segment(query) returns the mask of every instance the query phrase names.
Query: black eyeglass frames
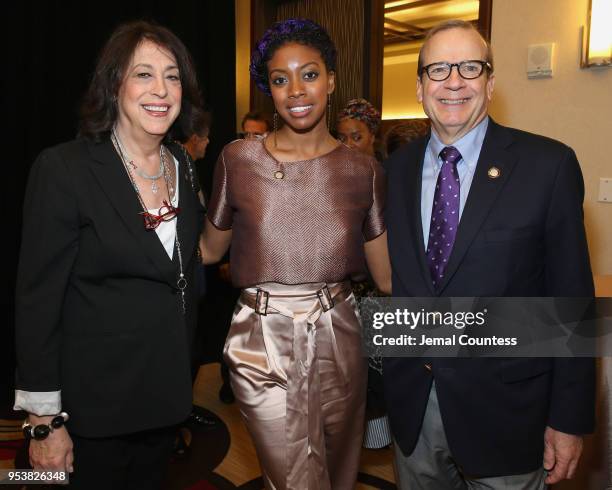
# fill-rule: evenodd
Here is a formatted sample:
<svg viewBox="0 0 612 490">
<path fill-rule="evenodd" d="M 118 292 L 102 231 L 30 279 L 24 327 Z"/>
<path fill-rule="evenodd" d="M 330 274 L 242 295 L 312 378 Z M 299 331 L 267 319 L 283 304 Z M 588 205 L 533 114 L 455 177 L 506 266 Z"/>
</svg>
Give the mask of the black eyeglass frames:
<svg viewBox="0 0 612 490">
<path fill-rule="evenodd" d="M 480 77 L 486 67 L 489 70 L 493 69 L 491 65 L 488 61 L 476 60 L 468 60 L 457 63 L 437 62 L 422 67 L 421 73 L 426 72 L 428 77 L 433 81 L 443 81 L 449 78 L 453 67 L 457 67 L 458 72 L 461 77 L 465 79 L 474 79 Z"/>
</svg>

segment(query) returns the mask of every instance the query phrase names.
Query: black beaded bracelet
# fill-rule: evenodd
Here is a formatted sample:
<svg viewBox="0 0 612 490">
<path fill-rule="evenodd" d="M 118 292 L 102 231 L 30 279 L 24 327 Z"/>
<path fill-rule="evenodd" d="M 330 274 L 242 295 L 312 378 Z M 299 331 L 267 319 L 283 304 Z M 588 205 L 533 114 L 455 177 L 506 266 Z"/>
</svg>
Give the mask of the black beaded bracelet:
<svg viewBox="0 0 612 490">
<path fill-rule="evenodd" d="M 62 412 L 57 415 L 47 424 L 43 424 L 32 426 L 27 419 L 23 422 L 22 429 L 26 440 L 33 439 L 38 441 L 46 439 L 54 430 L 62 427 L 69 418 L 68 414 L 66 412 Z"/>
</svg>

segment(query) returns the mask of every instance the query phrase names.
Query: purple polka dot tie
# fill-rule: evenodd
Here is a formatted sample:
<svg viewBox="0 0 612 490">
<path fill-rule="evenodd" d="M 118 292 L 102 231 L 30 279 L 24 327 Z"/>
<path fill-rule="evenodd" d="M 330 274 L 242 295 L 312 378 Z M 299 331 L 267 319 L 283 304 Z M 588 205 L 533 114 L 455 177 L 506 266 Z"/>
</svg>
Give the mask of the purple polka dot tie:
<svg viewBox="0 0 612 490">
<path fill-rule="evenodd" d="M 438 286 L 442 279 L 453 247 L 459 222 L 460 198 L 460 183 L 456 165 L 462 157 L 459 151 L 453 146 L 443 148 L 439 155 L 443 163 L 437 179 L 432 210 L 427 249 L 426 254 L 431 276 L 434 286 Z"/>
</svg>

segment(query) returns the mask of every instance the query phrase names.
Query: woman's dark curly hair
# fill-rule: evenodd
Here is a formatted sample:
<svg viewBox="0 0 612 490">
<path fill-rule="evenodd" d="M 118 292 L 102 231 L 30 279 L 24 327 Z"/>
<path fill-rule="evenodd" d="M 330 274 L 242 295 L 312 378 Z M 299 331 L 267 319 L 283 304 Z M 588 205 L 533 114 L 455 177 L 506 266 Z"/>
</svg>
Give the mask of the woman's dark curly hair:
<svg viewBox="0 0 612 490">
<path fill-rule="evenodd" d="M 266 31 L 252 52 L 250 66 L 250 73 L 253 80 L 259 89 L 269 96 L 271 96 L 269 84 L 267 63 L 281 46 L 288 43 L 296 43 L 311 47 L 319 51 L 328 71 L 335 71 L 336 63 L 336 49 L 334 44 L 326 30 L 318 24 L 309 19 L 291 18 L 274 24 Z"/>
<path fill-rule="evenodd" d="M 111 130 L 118 116 L 117 97 L 133 55 L 138 46 L 145 40 L 151 41 L 172 53 L 177 63 L 182 89 L 181 111 L 170 129 L 168 137 L 174 139 L 179 128 L 187 133 L 202 111 L 202 97 L 199 90 L 195 68 L 188 50 L 176 35 L 166 28 L 151 22 L 141 20 L 120 25 L 113 33 L 101 51 L 93 76 L 80 108 L 79 135 L 98 142 Z"/>
</svg>

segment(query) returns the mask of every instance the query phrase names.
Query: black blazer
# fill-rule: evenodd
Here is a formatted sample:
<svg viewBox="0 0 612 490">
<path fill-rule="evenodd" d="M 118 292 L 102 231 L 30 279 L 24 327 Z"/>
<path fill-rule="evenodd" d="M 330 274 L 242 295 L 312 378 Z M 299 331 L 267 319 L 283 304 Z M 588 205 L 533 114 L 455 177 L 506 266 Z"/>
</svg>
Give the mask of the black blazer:
<svg viewBox="0 0 612 490">
<path fill-rule="evenodd" d="M 421 219 L 421 191 L 422 169 L 428 137 L 401 148 L 387 162 L 388 196 L 386 218 L 393 275 L 393 295 L 418 297 L 445 296 L 525 297 L 530 296 L 593 296 L 594 292 L 584 227 L 582 206 L 584 191 L 581 171 L 574 152 L 568 147 L 554 140 L 501 126 L 490 120 L 445 276 L 438 289 L 433 287 L 426 261 Z M 408 455 L 415 449 L 432 381 L 435 380 L 444 427 L 452 454 L 465 473 L 477 476 L 511 475 L 533 471 L 542 465 L 544 428 L 548 425 L 565 433 L 582 434 L 592 432 L 594 425 L 594 361 L 590 359 L 487 359 L 441 358 L 431 360 L 432 370 L 427 370 L 422 359 L 390 358 L 384 360 L 385 397 L 393 433 L 403 453 Z M 492 165 L 500 169 L 500 176 L 494 180 L 487 175 Z"/>
<path fill-rule="evenodd" d="M 145 230 L 140 213 L 142 209 L 125 169 L 110 140 L 97 144 L 81 138 L 43 151 L 31 169 L 24 205 L 23 236 L 19 266 L 16 299 L 17 389 L 38 392 L 61 390 L 62 406 L 70 415 L 68 430 L 85 437 L 104 437 L 175 424 L 186 418 L 191 408 L 190 350 L 197 309 L 194 274 L 198 239 L 203 221 L 203 210 L 190 185 L 183 155 L 171 148 L 180 163 L 178 179 L 180 212 L 177 225 L 186 278 L 189 284 L 186 297 L 187 311 L 184 316 L 176 283 L 179 274 L 176 250 L 171 261 L 155 232 Z"/>
</svg>

